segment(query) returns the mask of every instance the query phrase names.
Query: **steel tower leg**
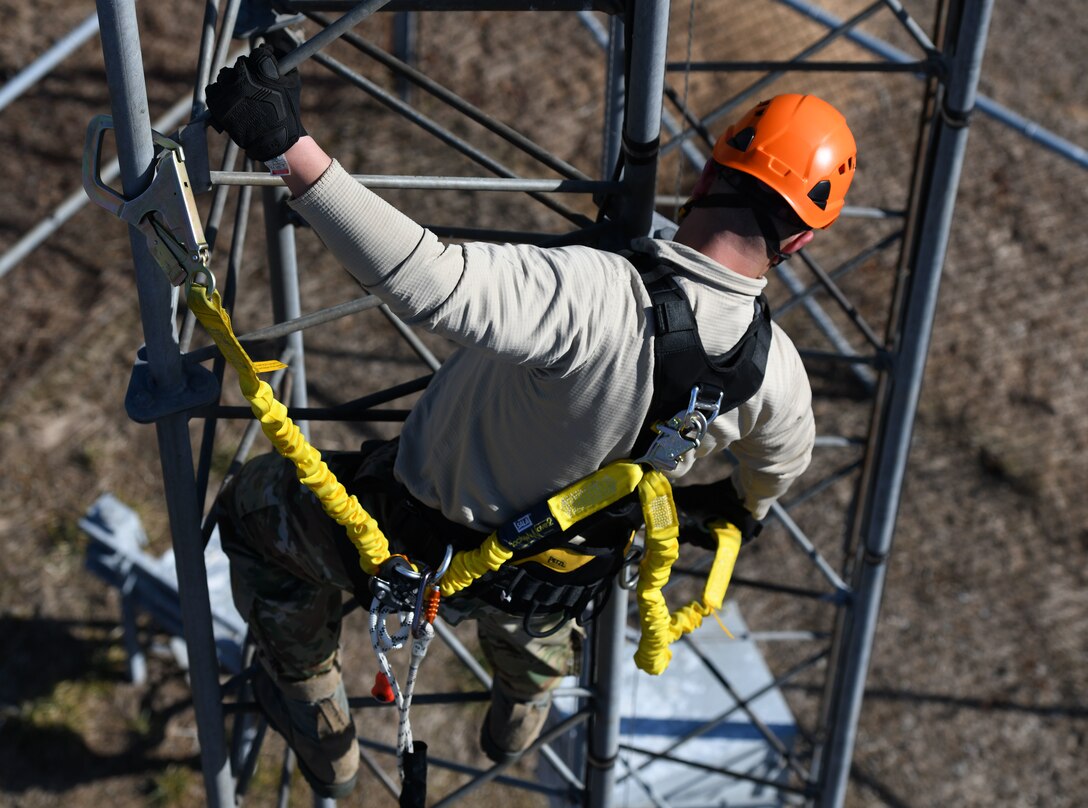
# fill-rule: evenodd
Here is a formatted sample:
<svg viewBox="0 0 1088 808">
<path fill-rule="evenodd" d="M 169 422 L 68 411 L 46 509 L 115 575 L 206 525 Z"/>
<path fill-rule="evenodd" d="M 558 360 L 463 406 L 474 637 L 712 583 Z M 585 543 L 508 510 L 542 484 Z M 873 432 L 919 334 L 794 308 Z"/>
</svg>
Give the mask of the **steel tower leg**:
<svg viewBox="0 0 1088 808">
<path fill-rule="evenodd" d="M 633 14 L 629 16 L 631 35 L 630 71 L 624 106 L 626 113 L 623 135 L 625 196 L 620 212 L 620 225 L 626 239 L 649 234 L 653 216 L 669 13 L 669 3 L 633 2 Z M 588 738 L 586 804 L 592 808 L 609 808 L 613 803 L 616 758 L 618 753 L 620 712 L 618 707 L 621 679 L 620 657 L 623 652 L 627 610 L 627 592 L 616 580 L 613 584 L 612 596 L 594 628 L 593 684 L 597 695 Z M 611 28 L 613 40 L 610 58 L 610 87 L 614 86 L 617 64 L 615 39 L 623 28 L 614 23 Z M 613 92 L 609 99 L 609 111 L 614 117 L 618 106 Z M 606 156 L 610 144 L 605 143 Z"/>
<path fill-rule="evenodd" d="M 200 525 L 200 515 L 187 420 L 183 413 L 169 413 L 155 420 L 178 578 L 179 596 L 208 805 L 214 808 L 233 805 L 233 786 L 224 740 L 223 719 Z M 151 179 L 154 152 L 134 0 L 97 0 L 97 6 L 124 193 L 130 199 L 146 189 Z M 176 328 L 177 291 L 171 287 L 150 253 L 142 235 L 132 228 L 130 234 L 151 389 L 145 392 L 164 399 L 184 399 L 188 380 L 181 361 Z"/>
<path fill-rule="evenodd" d="M 620 721 L 619 698 L 622 688 L 622 669 L 620 660 L 623 653 L 627 621 L 628 591 L 620 586 L 618 578 L 613 582 L 611 597 L 594 625 L 593 662 L 593 689 L 595 693 L 595 711 L 589 726 L 587 755 L 586 804 L 589 808 L 610 808 L 613 804 L 616 759 L 619 751 L 619 727 Z"/>
<path fill-rule="evenodd" d="M 634 1 L 631 19 L 629 69 L 623 142 L 625 168 L 623 180 L 626 188 L 619 219 L 626 239 L 649 235 L 652 223 L 658 161 L 669 15 L 669 3 Z"/>
<path fill-rule="evenodd" d="M 967 119 L 973 109 L 993 0 L 967 0 L 953 7 L 958 16 L 951 29 L 957 38 L 949 52 L 949 77 L 935 121 L 929 152 L 929 182 L 921 203 L 919 237 L 913 257 L 912 273 L 899 326 L 899 345 L 893 357 L 892 370 L 883 391 L 880 422 L 873 424 L 880 434 L 866 489 L 870 492 L 859 527 L 861 553 L 855 573 L 856 601 L 842 646 L 841 666 L 842 676 L 837 690 L 825 764 L 822 769 L 821 806 L 842 806 L 845 796 L 866 676 L 870 664 L 873 642 L 908 456 L 912 432 L 934 320 L 943 262 L 950 234 L 952 214 L 968 136 Z"/>
</svg>

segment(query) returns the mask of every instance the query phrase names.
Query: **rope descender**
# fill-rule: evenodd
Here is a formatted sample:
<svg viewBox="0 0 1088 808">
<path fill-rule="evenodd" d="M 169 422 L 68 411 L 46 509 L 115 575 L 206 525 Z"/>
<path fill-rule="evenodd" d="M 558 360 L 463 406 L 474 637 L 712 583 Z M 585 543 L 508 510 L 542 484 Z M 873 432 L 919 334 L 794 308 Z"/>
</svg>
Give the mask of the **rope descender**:
<svg viewBox="0 0 1088 808">
<path fill-rule="evenodd" d="M 210 254 L 196 206 L 181 145 L 160 133 L 152 131 L 153 141 L 161 149 L 156 158 L 152 181 L 138 197 L 127 200 L 102 181 L 100 170 L 102 148 L 106 131 L 114 128 L 112 116 L 99 114 L 91 120 L 86 136 L 82 167 L 82 178 L 85 191 L 91 200 L 139 230 L 146 238 L 150 252 L 173 286 L 203 284 L 210 295 L 215 289 L 214 277 L 208 268 Z"/>
</svg>

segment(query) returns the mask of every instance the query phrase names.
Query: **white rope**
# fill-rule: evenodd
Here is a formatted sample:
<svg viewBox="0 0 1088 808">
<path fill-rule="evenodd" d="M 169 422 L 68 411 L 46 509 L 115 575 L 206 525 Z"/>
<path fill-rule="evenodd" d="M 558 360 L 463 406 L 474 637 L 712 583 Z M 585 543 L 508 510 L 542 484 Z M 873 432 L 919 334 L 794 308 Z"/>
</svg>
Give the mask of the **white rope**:
<svg viewBox="0 0 1088 808">
<path fill-rule="evenodd" d="M 414 751 L 413 738 L 409 716 L 410 707 L 420 665 L 435 634 L 433 625 L 425 621 L 421 623 L 422 636 L 412 640 L 410 661 L 405 685 L 402 691 L 386 653 L 403 648 L 411 634 L 414 612 L 398 612 L 401 628 L 394 634 L 390 634 L 387 627 L 388 617 L 396 612 L 386 610 L 376 598 L 371 603 L 369 622 L 372 645 L 380 668 L 390 685 L 399 714 L 397 742 L 398 774 L 403 782 L 404 774 L 404 755 Z"/>
</svg>

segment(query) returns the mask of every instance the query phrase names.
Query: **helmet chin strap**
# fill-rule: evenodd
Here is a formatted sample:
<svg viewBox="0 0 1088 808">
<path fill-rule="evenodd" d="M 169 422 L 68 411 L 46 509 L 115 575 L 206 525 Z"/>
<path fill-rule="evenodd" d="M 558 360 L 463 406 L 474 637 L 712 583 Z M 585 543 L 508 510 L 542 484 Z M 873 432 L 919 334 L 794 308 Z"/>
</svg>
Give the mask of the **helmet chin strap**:
<svg viewBox="0 0 1088 808">
<path fill-rule="evenodd" d="M 690 199 L 678 210 L 678 220 L 682 221 L 695 208 L 743 208 L 751 210 L 766 244 L 767 256 L 773 267 L 790 257 L 781 251 L 781 240 L 770 215 L 749 196 L 736 193 L 714 193 Z"/>
</svg>

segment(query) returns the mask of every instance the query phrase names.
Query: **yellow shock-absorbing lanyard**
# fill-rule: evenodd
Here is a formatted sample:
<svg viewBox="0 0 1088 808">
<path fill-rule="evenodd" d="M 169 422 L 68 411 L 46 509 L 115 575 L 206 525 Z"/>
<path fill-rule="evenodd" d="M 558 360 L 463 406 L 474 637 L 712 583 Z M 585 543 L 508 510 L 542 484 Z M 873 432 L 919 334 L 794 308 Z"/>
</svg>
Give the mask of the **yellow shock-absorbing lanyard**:
<svg viewBox="0 0 1088 808">
<path fill-rule="evenodd" d="M 572 484 L 547 500 L 546 507 L 561 531 L 638 490 L 646 529 L 646 547 L 640 566 L 637 595 L 642 633 L 634 659 L 640 669 L 655 676 L 666 669 L 671 659 L 670 644 L 700 625 L 704 617 L 721 608 L 740 545 L 740 533 L 734 526 L 721 522 L 714 530 L 719 546 L 702 598 L 670 614 L 663 593 L 679 551 L 679 523 L 670 483 L 663 473 L 631 461 L 617 461 Z M 285 406 L 274 398 L 271 387 L 257 376 L 285 367 L 278 361 L 253 362 L 238 341 L 217 290 L 208 295 L 206 286 L 193 282 L 188 291 L 188 305 L 239 376 L 239 387 L 274 448 L 295 464 L 300 481 L 315 494 L 327 514 L 343 527 L 359 554 L 361 568 L 370 575 L 390 556 L 388 541 L 375 521 L 342 485 L 289 417 Z M 497 531 L 488 536 L 479 547 L 456 554 L 440 583 L 442 596 L 454 595 L 489 571 L 498 570 L 514 553 L 500 542 Z"/>
<path fill-rule="evenodd" d="M 223 307 L 218 291 L 208 296 L 206 287 L 195 283 L 190 286 L 187 298 L 189 307 L 238 374 L 240 387 L 264 433 L 278 452 L 293 462 L 300 480 L 318 499 L 326 513 L 346 530 L 347 535 L 358 551 L 362 569 L 369 574 L 374 574 L 382 562 L 389 558 L 388 541 L 373 518 L 364 510 L 354 495 L 350 495 L 321 458 L 320 452 L 308 442 L 288 416 L 287 408 L 274 397 L 270 386 L 257 375 L 285 367 L 279 361 L 253 362 L 239 342 L 233 331 L 228 313 Z"/>
</svg>

